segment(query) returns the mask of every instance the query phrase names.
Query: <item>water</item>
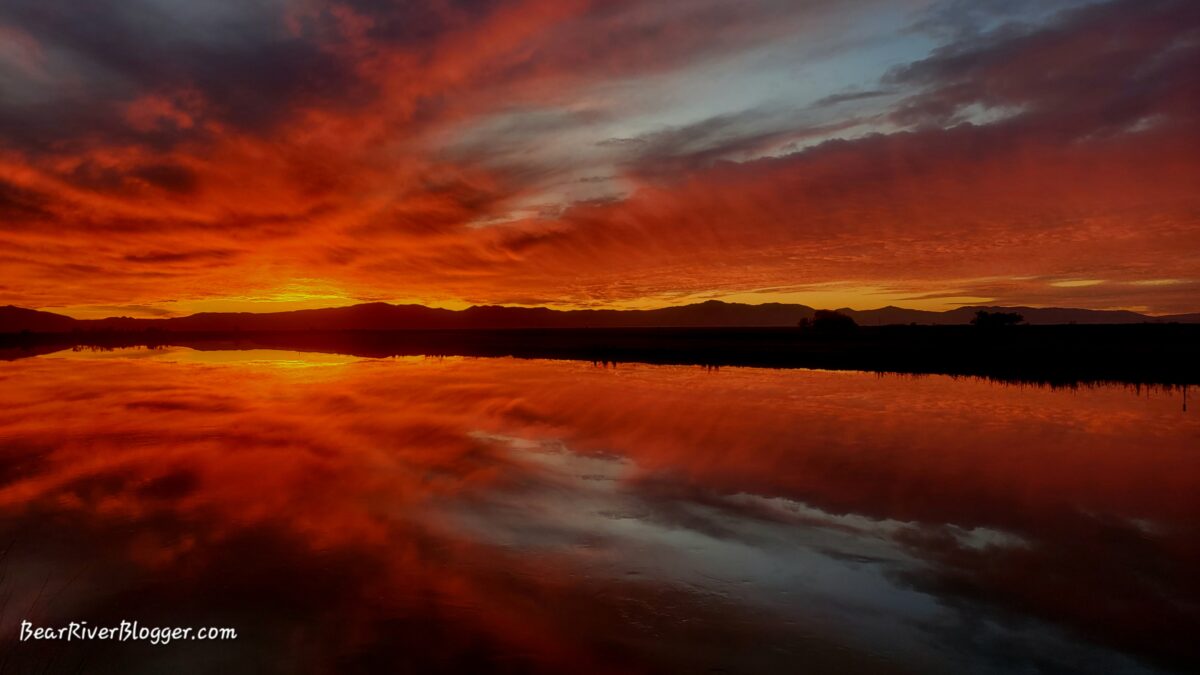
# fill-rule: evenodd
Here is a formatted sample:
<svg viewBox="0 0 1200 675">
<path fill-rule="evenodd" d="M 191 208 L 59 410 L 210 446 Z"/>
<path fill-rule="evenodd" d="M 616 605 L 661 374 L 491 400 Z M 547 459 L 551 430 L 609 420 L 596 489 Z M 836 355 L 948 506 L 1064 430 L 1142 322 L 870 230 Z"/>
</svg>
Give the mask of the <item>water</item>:
<svg viewBox="0 0 1200 675">
<path fill-rule="evenodd" d="M 57 353 L 0 364 L 0 672 L 328 672 L 1129 673 L 1189 671 L 1200 661 L 1200 415 L 1183 409 L 1181 392 L 1113 387 L 1063 391 L 936 376 L 906 377 L 839 372 L 640 366 L 500 359 L 370 359 L 261 350 L 208 352 L 173 348 Z M 42 626 L 138 620 L 143 626 L 234 626 L 238 640 L 170 643 L 17 642 L 20 621 Z"/>
</svg>

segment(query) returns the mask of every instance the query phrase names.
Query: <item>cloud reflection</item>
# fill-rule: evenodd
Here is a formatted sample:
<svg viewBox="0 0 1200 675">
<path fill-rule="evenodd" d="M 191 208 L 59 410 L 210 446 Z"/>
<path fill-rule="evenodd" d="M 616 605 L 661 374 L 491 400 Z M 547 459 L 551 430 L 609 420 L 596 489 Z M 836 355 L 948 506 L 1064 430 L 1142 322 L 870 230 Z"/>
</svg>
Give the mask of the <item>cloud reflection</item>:
<svg viewBox="0 0 1200 675">
<path fill-rule="evenodd" d="M 165 625 L 237 625 L 247 639 L 222 651 L 183 645 L 154 652 L 166 664 L 201 658 L 244 671 L 473 671 L 672 672 L 719 668 L 771 673 L 801 661 L 819 672 L 1000 672 L 1014 668 L 1141 672 L 1182 667 L 1198 657 L 1185 632 L 1197 623 L 1200 471 L 1200 418 L 1180 412 L 1177 397 L 1107 388 L 1064 392 L 939 377 L 879 377 L 861 373 L 635 366 L 608 370 L 577 363 L 473 359 L 309 360 L 311 355 L 165 350 L 43 356 L 0 365 L 0 519 L 8 606 L 44 623 L 133 619 Z M 118 672 L 148 657 L 127 645 L 74 644 L 66 651 L 24 645 L 13 653 L 25 664 L 103 662 Z M 10 608 L 0 618 L 5 639 L 22 614 Z"/>
</svg>

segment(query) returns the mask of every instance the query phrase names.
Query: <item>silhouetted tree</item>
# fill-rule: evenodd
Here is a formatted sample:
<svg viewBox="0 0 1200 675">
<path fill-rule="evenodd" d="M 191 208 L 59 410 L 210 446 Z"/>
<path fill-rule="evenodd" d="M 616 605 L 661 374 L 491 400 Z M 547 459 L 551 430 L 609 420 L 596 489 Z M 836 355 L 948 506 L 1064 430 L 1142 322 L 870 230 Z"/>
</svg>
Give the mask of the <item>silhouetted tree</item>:
<svg viewBox="0 0 1200 675">
<path fill-rule="evenodd" d="M 803 332 L 826 337 L 840 337 L 855 333 L 858 327 L 853 318 L 834 310 L 816 310 L 812 318 L 803 318 L 798 324 Z"/>
<path fill-rule="evenodd" d="M 981 328 L 997 328 L 1015 325 L 1021 323 L 1024 319 L 1022 315 L 1018 313 L 1006 312 L 992 312 L 981 310 L 976 312 L 975 317 L 971 320 L 971 324 Z"/>
</svg>

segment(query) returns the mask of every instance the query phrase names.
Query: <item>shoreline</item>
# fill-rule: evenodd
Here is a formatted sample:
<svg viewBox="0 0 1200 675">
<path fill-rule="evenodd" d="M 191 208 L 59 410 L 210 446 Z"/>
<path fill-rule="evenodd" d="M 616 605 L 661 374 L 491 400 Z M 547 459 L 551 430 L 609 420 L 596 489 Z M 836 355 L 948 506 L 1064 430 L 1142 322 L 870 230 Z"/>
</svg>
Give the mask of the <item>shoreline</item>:
<svg viewBox="0 0 1200 675">
<path fill-rule="evenodd" d="M 820 335 L 794 328 L 679 328 L 455 329 L 219 332 L 147 331 L 79 331 L 68 333 L 0 333 L 0 360 L 13 360 L 73 347 L 100 348 L 182 346 L 203 350 L 264 348 L 333 353 L 376 358 L 395 356 L 455 356 L 541 358 L 613 363 L 634 362 L 653 364 L 795 368 L 978 376 L 997 380 L 1066 386 L 1103 382 L 1178 385 L 1200 384 L 1200 324 L 1123 324 L 1099 325 L 1017 326 L 991 330 L 967 326 L 901 326 L 862 327 L 845 335 Z"/>
</svg>

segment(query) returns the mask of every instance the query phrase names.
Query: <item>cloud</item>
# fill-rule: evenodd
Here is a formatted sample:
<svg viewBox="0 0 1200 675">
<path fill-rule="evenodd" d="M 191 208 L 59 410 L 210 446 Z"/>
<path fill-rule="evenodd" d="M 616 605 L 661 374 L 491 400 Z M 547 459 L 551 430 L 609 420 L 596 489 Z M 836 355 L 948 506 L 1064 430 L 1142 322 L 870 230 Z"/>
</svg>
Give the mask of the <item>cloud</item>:
<svg viewBox="0 0 1200 675">
<path fill-rule="evenodd" d="M 1196 279 L 1197 160 L 1185 150 L 1197 141 L 1197 16 L 1193 4 L 1163 0 L 977 12 L 951 2 L 916 18 L 917 28 L 943 41 L 923 50 L 912 33 L 880 34 L 863 27 L 886 5 L 764 2 L 739 7 L 717 2 L 663 4 L 524 1 L 519 3 L 216 3 L 199 7 L 163 0 L 91 4 L 82 14 L 54 11 L 54 3 L 17 1 L 0 9 L 0 23 L 22 36 L 21 60 L 0 52 L 0 76 L 16 84 L 14 102 L 0 111 L 0 228 L 8 237 L 6 302 L 34 305 L 121 305 L 266 295 L 277 285 L 315 278 L 344 297 L 501 302 L 537 297 L 568 305 L 651 303 L 688 296 L 818 284 L 881 288 L 899 293 L 989 295 L 1005 302 L 1073 302 L 1177 312 L 1196 309 L 1175 289 L 1131 284 L 1146 278 Z M 1015 282 L 1029 277 L 1108 279 L 1089 296 Z M 892 69 L 865 70 L 856 54 L 870 48 L 888 51 Z M 818 67 L 857 75 L 815 85 L 809 70 Z M 188 251 L 224 251 L 221 258 L 183 260 Z M 1010 278 L 1013 284 L 963 284 L 979 278 Z M 809 37 L 823 45 L 819 54 L 801 44 Z"/>
<path fill-rule="evenodd" d="M 1062 12 L 1048 26 L 1034 27 L 1004 24 L 975 38 L 943 46 L 927 58 L 892 70 L 887 79 L 894 85 L 923 88 L 903 102 L 895 116 L 903 123 L 923 122 L 946 123 L 959 119 L 970 106 L 1021 111 L 1012 123 L 1020 125 L 1024 135 L 1047 134 L 1070 137 L 1120 133 L 1143 121 L 1160 120 L 1185 126 L 1189 133 L 1195 133 L 1194 103 L 1200 95 L 1200 86 L 1188 75 L 1200 66 L 1200 49 L 1195 41 L 1200 33 L 1200 9 L 1193 3 L 1177 0 L 1151 0 L 1145 3 L 1120 0 Z"/>
</svg>

